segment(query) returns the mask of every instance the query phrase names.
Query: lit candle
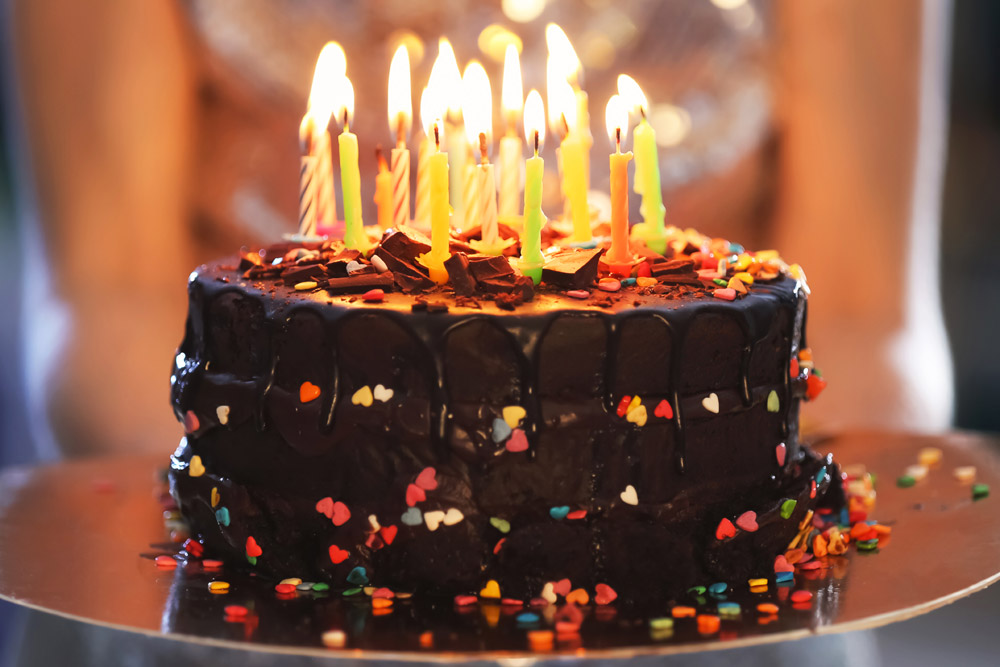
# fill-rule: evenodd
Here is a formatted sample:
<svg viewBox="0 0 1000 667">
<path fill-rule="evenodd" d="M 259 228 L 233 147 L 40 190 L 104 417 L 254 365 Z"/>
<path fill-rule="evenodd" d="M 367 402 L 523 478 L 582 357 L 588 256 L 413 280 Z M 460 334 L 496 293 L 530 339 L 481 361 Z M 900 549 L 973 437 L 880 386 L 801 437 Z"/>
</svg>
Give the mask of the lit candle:
<svg viewBox="0 0 1000 667">
<path fill-rule="evenodd" d="M 449 245 L 450 222 L 449 217 L 449 173 L 448 153 L 440 151 L 441 137 L 441 120 L 435 120 L 433 127 L 434 144 L 435 152 L 428 157 L 430 187 L 431 251 L 418 256 L 417 260 L 428 269 L 430 278 L 436 283 L 443 284 L 447 282 L 448 276 L 444 263 L 450 256 Z"/>
<path fill-rule="evenodd" d="M 317 181 L 314 177 L 315 173 L 316 158 L 311 153 L 312 121 L 308 113 L 301 122 L 299 135 L 302 152 L 300 163 L 299 227 L 297 232 L 301 236 L 313 236 L 316 231 L 316 185 Z"/>
<path fill-rule="evenodd" d="M 380 146 L 375 149 L 378 169 L 375 181 L 375 191 L 374 200 L 377 206 L 378 222 L 379 226 L 383 231 L 393 226 L 393 186 L 392 177 Z"/>
<path fill-rule="evenodd" d="M 412 122 L 412 107 L 409 58 L 405 45 L 400 45 L 393 57 L 390 65 L 388 95 L 388 111 L 390 130 L 396 133 L 396 145 L 391 152 L 391 179 L 392 225 L 397 228 L 408 223 L 410 215 L 410 153 L 406 146 L 406 141 Z"/>
<path fill-rule="evenodd" d="M 541 230 L 546 221 L 542 208 L 542 183 L 544 172 L 544 161 L 539 155 L 539 149 L 544 139 L 545 125 L 545 112 L 541 97 L 537 90 L 532 90 L 527 97 L 524 108 L 524 121 L 526 137 L 533 148 L 533 156 L 527 160 L 524 199 L 524 233 L 521 240 L 521 256 L 517 267 L 523 275 L 531 277 L 535 284 L 540 283 L 544 261 L 541 249 Z"/>
<path fill-rule="evenodd" d="M 635 154 L 635 174 L 634 191 L 642 196 L 640 211 L 643 217 L 644 223 L 633 227 L 633 234 L 645 240 L 647 246 L 655 252 L 662 254 L 666 251 L 665 208 L 662 201 L 661 185 L 655 133 L 646 118 L 648 105 L 646 97 L 636 82 L 628 75 L 620 75 L 618 79 L 619 94 L 626 105 L 639 112 L 642 117 L 634 132 L 633 143 Z"/>
<path fill-rule="evenodd" d="M 350 132 L 350 123 L 354 108 L 354 91 L 350 80 L 345 76 L 339 81 L 337 97 L 339 106 L 337 115 L 343 126 L 343 130 L 339 137 L 339 150 L 345 221 L 344 241 L 347 247 L 365 252 L 369 249 L 369 243 L 363 228 L 360 188 L 360 177 L 358 157 L 358 143 L 356 135 Z"/>
<path fill-rule="evenodd" d="M 520 201 L 520 187 L 522 156 L 522 141 L 517 130 L 517 124 L 523 108 L 523 87 L 517 49 L 513 44 L 509 44 L 506 49 L 501 100 L 501 104 L 506 124 L 506 133 L 499 143 L 500 189 L 499 215 L 502 219 L 509 220 L 517 217 Z"/>
<path fill-rule="evenodd" d="M 419 144 L 418 159 L 416 201 L 415 219 L 420 225 L 429 227 L 430 219 L 430 195 L 429 158 L 433 150 L 432 139 L 434 119 L 439 116 L 432 111 L 431 101 L 433 97 L 429 92 L 429 88 L 425 87 L 421 96 L 420 107 L 420 118 L 424 136 Z"/>
<path fill-rule="evenodd" d="M 443 107 L 448 112 L 441 117 L 447 120 L 447 130 L 444 134 L 450 162 L 450 188 L 451 204 L 453 208 L 452 225 L 459 229 L 465 229 L 465 186 L 470 164 L 470 150 L 465 138 L 462 114 L 462 77 L 453 48 L 445 37 L 439 40 L 439 52 L 431 71 L 429 87 L 435 90 Z"/>
<path fill-rule="evenodd" d="M 609 100 L 606 111 L 606 120 L 609 137 L 616 150 L 610 157 L 611 226 L 612 238 L 611 246 L 604 257 L 613 274 L 625 276 L 630 274 L 633 259 L 629 247 L 628 182 L 628 163 L 632 157 L 632 152 L 621 153 L 621 144 L 628 127 L 628 112 L 619 95 L 613 95 Z"/>
<path fill-rule="evenodd" d="M 556 103 L 561 105 L 560 119 L 563 133 L 563 138 L 560 147 L 560 158 L 562 170 L 562 185 L 563 193 L 569 204 L 572 223 L 572 234 L 571 239 L 572 243 L 584 244 L 592 241 L 592 237 L 585 170 L 586 158 L 586 148 L 581 136 L 576 130 L 576 109 L 572 89 L 566 81 L 554 83 L 557 90 L 555 95 Z"/>
<path fill-rule="evenodd" d="M 467 66 L 462 79 L 462 111 L 465 135 L 469 146 L 476 153 L 485 142 L 481 135 L 488 139 L 492 133 L 492 91 L 488 76 L 482 65 L 476 61 L 472 61 Z M 464 185 L 464 207 L 466 216 L 463 229 L 469 230 L 477 226 L 482 227 L 483 222 L 481 218 L 484 194 L 479 183 L 479 165 L 469 164 L 467 168 L 467 175 Z"/>
<path fill-rule="evenodd" d="M 581 89 L 582 75 L 582 64 L 572 44 L 561 27 L 554 23 L 546 25 L 546 40 L 549 54 L 557 54 L 556 62 L 561 66 L 563 75 L 571 86 L 574 92 L 577 123 L 576 131 L 578 131 L 584 147 L 583 158 L 583 169 L 585 176 L 586 187 L 589 191 L 590 178 L 589 156 L 593 141 L 590 125 L 589 102 L 587 93 Z"/>
<path fill-rule="evenodd" d="M 337 216 L 331 141 L 328 129 L 331 117 L 335 109 L 334 91 L 334 83 L 344 77 L 346 72 L 346 58 L 342 47 L 335 42 L 328 42 L 320 52 L 315 69 L 309 98 L 307 114 L 312 134 L 310 144 L 310 154 L 313 158 L 313 186 L 315 190 L 315 221 L 307 233 L 300 228 L 300 234 L 316 235 L 318 226 L 329 226 L 335 224 Z"/>
</svg>

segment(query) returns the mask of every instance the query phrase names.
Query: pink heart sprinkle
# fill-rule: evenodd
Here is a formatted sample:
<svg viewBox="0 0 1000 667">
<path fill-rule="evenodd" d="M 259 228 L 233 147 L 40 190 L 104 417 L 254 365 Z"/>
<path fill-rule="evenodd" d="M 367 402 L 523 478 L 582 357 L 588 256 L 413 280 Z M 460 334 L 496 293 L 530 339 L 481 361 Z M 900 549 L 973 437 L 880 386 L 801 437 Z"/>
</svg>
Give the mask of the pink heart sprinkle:
<svg viewBox="0 0 1000 667">
<path fill-rule="evenodd" d="M 406 491 L 406 502 L 408 506 L 413 507 L 418 503 L 426 500 L 426 494 L 422 488 L 414 484 L 408 484 Z"/>
<path fill-rule="evenodd" d="M 565 596 L 569 594 L 571 590 L 571 581 L 567 578 L 553 583 L 553 590 L 557 595 Z"/>
<path fill-rule="evenodd" d="M 779 555 L 775 558 L 774 565 L 774 573 L 787 572 L 794 572 L 794 566 L 788 563 L 787 558 L 783 555 Z"/>
<path fill-rule="evenodd" d="M 334 511 L 334 503 L 331 497 L 326 497 L 317 502 L 315 507 L 316 511 L 324 515 L 328 518 L 332 518 Z"/>
<path fill-rule="evenodd" d="M 436 480 L 436 469 L 432 467 L 426 467 L 420 472 L 415 481 L 416 486 L 424 490 L 429 491 L 435 490 L 439 484 Z"/>
<path fill-rule="evenodd" d="M 617 593 L 609 586 L 599 582 L 595 587 L 595 595 L 594 599 L 596 604 L 601 605 L 606 605 L 612 602 L 618 597 Z"/>
<path fill-rule="evenodd" d="M 510 437 L 507 441 L 505 446 L 507 451 L 514 452 L 522 452 L 528 450 L 528 441 L 525 433 L 522 429 L 514 429 Z"/>
<path fill-rule="evenodd" d="M 786 446 L 784 443 L 780 443 L 780 444 L 776 446 L 775 452 L 778 465 L 780 467 L 784 465 L 786 458 Z"/>
<path fill-rule="evenodd" d="M 739 516 L 736 521 L 736 525 L 740 528 L 748 532 L 754 532 L 758 529 L 757 516 L 754 511 L 747 511 Z"/>
</svg>

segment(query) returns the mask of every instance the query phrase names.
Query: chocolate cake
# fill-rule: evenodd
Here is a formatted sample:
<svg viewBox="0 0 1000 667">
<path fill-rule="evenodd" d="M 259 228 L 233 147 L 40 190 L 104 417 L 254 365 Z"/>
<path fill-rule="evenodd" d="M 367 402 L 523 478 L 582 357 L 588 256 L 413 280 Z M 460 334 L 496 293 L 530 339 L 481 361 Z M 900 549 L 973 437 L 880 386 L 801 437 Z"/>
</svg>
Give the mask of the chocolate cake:
<svg viewBox="0 0 1000 667">
<path fill-rule="evenodd" d="M 699 581 L 739 581 L 771 574 L 772 565 L 820 503 L 838 503 L 841 476 L 831 462 L 801 446 L 798 430 L 799 401 L 817 394 L 824 381 L 814 372 L 804 333 L 807 291 L 801 269 L 787 266 L 774 252 L 751 254 L 734 244 L 675 230 L 664 256 L 637 247 L 641 260 L 627 279 L 608 278 L 599 248 L 549 248 L 541 285 L 517 273 L 507 258 L 475 255 L 462 238 L 453 238 L 448 285 L 434 285 L 415 258 L 429 247 L 417 232 L 389 230 L 368 259 L 336 242 L 277 245 L 201 267 L 189 279 L 190 311 L 171 377 L 173 409 L 187 431 L 171 460 L 171 491 L 205 552 L 278 579 L 293 576 L 342 588 L 368 584 L 424 595 L 476 594 L 526 600 L 552 591 L 551 583 L 568 579 L 574 587 L 638 602 L 665 600 Z"/>
</svg>

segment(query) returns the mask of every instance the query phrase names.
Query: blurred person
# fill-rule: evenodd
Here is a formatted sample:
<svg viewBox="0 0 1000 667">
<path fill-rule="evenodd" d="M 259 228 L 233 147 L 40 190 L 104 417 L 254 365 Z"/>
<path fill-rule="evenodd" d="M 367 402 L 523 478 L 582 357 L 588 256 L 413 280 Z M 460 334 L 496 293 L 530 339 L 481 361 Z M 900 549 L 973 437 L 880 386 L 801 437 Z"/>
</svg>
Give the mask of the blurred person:
<svg viewBox="0 0 1000 667">
<path fill-rule="evenodd" d="M 40 232 L 25 254 L 34 271 L 48 270 L 49 282 L 26 280 L 22 340 L 30 359 L 49 361 L 47 371 L 33 364 L 28 397 L 32 414 L 53 428 L 35 432 L 36 446 L 69 454 L 168 452 L 181 433 L 167 407 L 166 367 L 182 332 L 186 303 L 183 279 L 195 265 L 254 242 L 269 242 L 291 227 L 297 192 L 297 131 L 315 56 L 327 38 L 343 42 L 352 79 L 378 83 L 358 88 L 357 134 L 362 139 L 387 135 L 383 113 L 390 37 L 403 27 L 419 32 L 431 49 L 438 32 L 454 38 L 461 57 L 473 53 L 468 37 L 499 16 L 494 8 L 452 1 L 414 9 L 411 3 L 299 3 L 279 9 L 262 2 L 152 0 L 139 4 L 99 0 L 83 5 L 34 0 L 11 4 L 8 28 L 17 84 L 6 101 L 19 104 L 27 150 L 17 168 L 31 174 L 38 207 Z M 764 25 L 765 52 L 756 55 L 772 87 L 773 103 L 764 134 L 726 169 L 667 191 L 668 222 L 762 247 L 771 246 L 805 267 L 814 295 L 809 304 L 809 341 L 831 385 L 817 403 L 806 408 L 804 419 L 820 428 L 878 427 L 940 431 L 951 416 L 951 375 L 938 294 L 937 241 L 944 145 L 947 40 L 950 3 L 925 0 L 786 2 L 747 2 Z M 512 26 L 541 62 L 541 27 L 550 19 L 567 24 L 587 17 L 563 0 L 529 24 Z M 594 119 L 619 71 L 632 71 L 629 63 L 616 61 L 604 70 L 587 70 Z M 668 3 L 616 3 L 641 26 L 663 25 Z M 726 12 L 742 3 L 693 0 L 679 5 L 687 12 Z M 644 68 L 651 85 L 666 85 L 663 70 Z M 415 90 L 429 68 L 432 54 L 414 71 Z M 362 146 L 362 173 L 372 174 L 370 148 Z M 605 176 L 594 159 L 595 189 Z M 241 61 L 249 48 L 259 50 L 258 59 Z M 588 9 L 604 11 L 609 3 L 591 1 Z M 643 67 L 638 45 L 632 60 Z"/>
</svg>

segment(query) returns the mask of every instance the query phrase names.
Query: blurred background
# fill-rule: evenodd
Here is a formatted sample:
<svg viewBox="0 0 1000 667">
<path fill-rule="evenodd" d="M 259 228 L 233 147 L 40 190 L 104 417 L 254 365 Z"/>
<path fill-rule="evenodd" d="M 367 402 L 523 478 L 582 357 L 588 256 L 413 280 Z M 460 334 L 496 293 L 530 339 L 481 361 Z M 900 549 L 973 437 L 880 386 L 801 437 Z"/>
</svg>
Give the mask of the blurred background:
<svg viewBox="0 0 1000 667">
<path fill-rule="evenodd" d="M 410 48 L 415 110 L 443 34 L 453 43 L 461 67 L 474 58 L 487 67 L 496 100 L 494 137 L 502 135 L 499 99 L 504 47 L 519 46 L 525 89 L 545 90 L 545 24 L 562 25 L 579 54 L 593 122 L 592 188 L 608 191 L 603 109 L 620 72 L 630 73 L 644 88 L 657 134 L 668 225 L 689 226 L 757 248 L 774 247 L 806 268 L 812 288 L 809 338 L 831 387 L 803 416 L 811 431 L 871 427 L 917 430 L 970 429 L 1000 432 L 995 386 L 1000 376 L 993 340 L 1000 324 L 1000 293 L 991 285 L 1000 239 L 1000 73 L 1000 4 L 987 0 L 815 0 L 598 0 L 380 1 L 152 0 L 143 3 L 1 0 L 3 38 L 0 42 L 0 299 L 0 466 L 93 454 L 172 450 L 181 431 L 167 406 L 167 367 L 184 326 L 186 275 L 198 264 L 294 230 L 297 200 L 298 131 L 319 49 L 331 38 L 343 44 L 357 99 L 353 129 L 359 137 L 365 219 L 373 223 L 374 146 L 392 142 L 385 109 L 388 63 L 399 42 Z M 876 632 L 884 664 L 936 664 L 960 650 L 966 664 L 991 664 L 1000 595 L 990 591 L 932 614 Z M 551 218 L 561 211 L 553 170 L 544 207 Z M 0 603 L 0 640 L 18 615 Z M 554 166 L 551 137 L 542 154 Z M 631 196 L 632 218 L 638 219 L 638 197 Z M 415 153 L 418 120 L 409 145 Z"/>
</svg>

